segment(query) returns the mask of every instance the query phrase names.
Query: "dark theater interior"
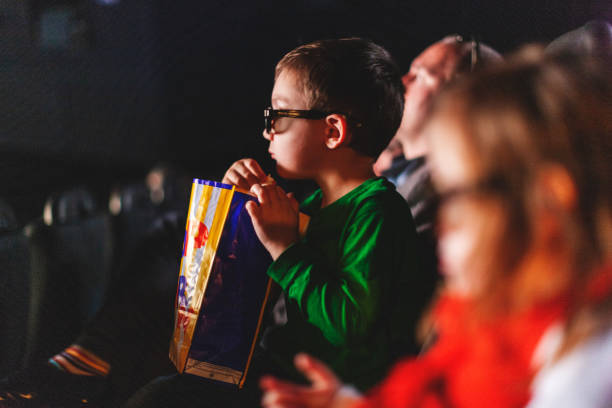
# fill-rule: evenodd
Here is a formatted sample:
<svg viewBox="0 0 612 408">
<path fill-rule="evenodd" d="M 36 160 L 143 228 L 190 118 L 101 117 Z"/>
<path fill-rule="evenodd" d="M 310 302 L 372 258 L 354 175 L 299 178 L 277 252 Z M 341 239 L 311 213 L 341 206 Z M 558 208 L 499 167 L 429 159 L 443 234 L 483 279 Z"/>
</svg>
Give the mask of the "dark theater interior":
<svg viewBox="0 0 612 408">
<path fill-rule="evenodd" d="M 262 111 L 270 104 L 276 62 L 286 53 L 299 45 L 323 38 L 363 37 L 389 50 L 403 74 L 409 70 L 411 61 L 429 45 L 452 33 L 490 45 L 505 56 L 527 43 L 545 44 L 593 19 L 612 22 L 611 0 L 527 0 L 507 1 L 461 0 L 303 0 L 289 1 L 203 0 L 0 0 L 0 255 L 0 379 L 36 367 L 72 343 L 91 322 L 116 287 L 134 286 L 137 293 L 142 280 L 151 280 L 169 298 L 174 297 L 192 178 L 220 181 L 231 164 L 241 158 L 252 157 L 286 190 L 302 200 L 315 189 L 311 182 L 279 178 L 263 135 Z M 78 394 L 84 405 L 70 405 L 69 399 L 54 405 L 7 405 L 12 406 L 117 406 L 151 379 L 146 374 L 171 372 L 169 362 L 155 365 L 143 353 L 133 359 L 139 370 L 113 373 L 113 395 L 96 403 Z M 152 226 L 179 221 L 175 241 L 160 252 L 169 253 L 167 269 L 177 271 L 159 278 L 145 266 L 160 251 L 141 251 Z M 0 386 L 0 408 L 11 398 L 3 394 Z M 171 320 L 169 302 L 161 302 Z M 39 395 L 24 388 L 23 395 Z"/>
<path fill-rule="evenodd" d="M 261 111 L 269 102 L 275 64 L 284 53 L 299 44 L 318 39 L 351 36 L 364 36 L 388 48 L 404 72 L 414 57 L 430 43 L 450 33 L 473 34 L 505 53 L 527 42 L 546 42 L 595 18 L 610 19 L 610 2 L 595 0 L 493 2 L 479 1 L 384 1 L 242 2 L 184 2 L 104 0 L 62 1 L 41 0 L 29 1 L 3 0 L 1 14 L 2 101 L 1 140 L 3 197 L 17 209 L 19 221 L 25 223 L 39 214 L 48 194 L 80 184 L 104 195 L 113 183 L 141 179 L 155 163 L 166 162 L 187 168 L 194 177 L 219 178 L 232 161 L 248 155 L 266 162 L 266 141 L 261 137 Z"/>
</svg>

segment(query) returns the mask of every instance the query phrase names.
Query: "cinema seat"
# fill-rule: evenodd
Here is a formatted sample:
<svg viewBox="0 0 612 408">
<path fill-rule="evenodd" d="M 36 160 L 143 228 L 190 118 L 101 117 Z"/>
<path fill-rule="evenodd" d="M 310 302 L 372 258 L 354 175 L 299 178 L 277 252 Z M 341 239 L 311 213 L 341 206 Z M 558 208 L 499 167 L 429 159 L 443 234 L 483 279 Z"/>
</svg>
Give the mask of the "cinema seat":
<svg viewBox="0 0 612 408">
<path fill-rule="evenodd" d="M 110 217 L 105 208 L 97 203 L 92 193 L 82 188 L 76 188 L 53 195 L 47 200 L 41 220 L 28 226 L 28 230 L 33 258 L 32 275 L 31 312 L 29 318 L 30 327 L 28 341 L 27 363 L 36 362 L 46 358 L 70 344 L 103 303 L 110 281 L 113 252 L 113 239 Z"/>
<path fill-rule="evenodd" d="M 30 252 L 27 238 L 23 233 L 12 209 L 4 200 L 0 199 L 0 378 L 15 371 L 22 364 L 25 353 L 30 294 Z"/>
</svg>

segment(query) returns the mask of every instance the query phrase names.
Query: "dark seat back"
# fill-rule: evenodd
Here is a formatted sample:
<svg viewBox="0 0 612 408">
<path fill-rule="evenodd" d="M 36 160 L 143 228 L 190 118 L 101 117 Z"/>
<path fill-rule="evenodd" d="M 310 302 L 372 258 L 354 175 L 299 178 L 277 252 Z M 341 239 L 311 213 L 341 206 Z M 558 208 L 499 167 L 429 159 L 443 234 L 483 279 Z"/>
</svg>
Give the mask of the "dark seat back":
<svg viewBox="0 0 612 408">
<path fill-rule="evenodd" d="M 75 339 L 86 323 L 101 306 L 110 282 L 113 253 L 113 240 L 110 216 L 100 208 L 93 195 L 85 189 L 79 188 L 52 195 L 46 203 L 42 222 L 32 225 L 30 230 L 34 263 L 32 270 L 32 309 L 28 350 L 28 363 L 48 357 L 69 344 Z"/>
<path fill-rule="evenodd" d="M 30 300 L 30 251 L 28 240 L 18 222 L 12 209 L 4 200 L 0 199 L 0 379 L 13 372 L 21 366 L 26 348 L 26 335 L 28 328 L 28 320 Z"/>
</svg>

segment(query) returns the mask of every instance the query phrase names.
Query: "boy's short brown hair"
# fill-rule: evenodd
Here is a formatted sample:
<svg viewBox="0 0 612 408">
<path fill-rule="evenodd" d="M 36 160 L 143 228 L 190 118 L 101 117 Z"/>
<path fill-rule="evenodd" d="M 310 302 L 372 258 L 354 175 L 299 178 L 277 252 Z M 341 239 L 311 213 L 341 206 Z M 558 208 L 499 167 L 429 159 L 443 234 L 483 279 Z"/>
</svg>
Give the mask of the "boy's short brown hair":
<svg viewBox="0 0 612 408">
<path fill-rule="evenodd" d="M 286 54 L 276 66 L 275 78 L 283 71 L 288 70 L 296 74 L 306 96 L 311 109 L 341 113 L 347 116 L 352 137 L 350 147 L 369 157 L 377 157 L 387 145 L 398 129 L 402 118 L 404 99 L 404 88 L 399 70 L 388 51 L 370 41 L 359 38 L 346 38 L 342 39 L 323 40 L 300 46 Z"/>
</svg>

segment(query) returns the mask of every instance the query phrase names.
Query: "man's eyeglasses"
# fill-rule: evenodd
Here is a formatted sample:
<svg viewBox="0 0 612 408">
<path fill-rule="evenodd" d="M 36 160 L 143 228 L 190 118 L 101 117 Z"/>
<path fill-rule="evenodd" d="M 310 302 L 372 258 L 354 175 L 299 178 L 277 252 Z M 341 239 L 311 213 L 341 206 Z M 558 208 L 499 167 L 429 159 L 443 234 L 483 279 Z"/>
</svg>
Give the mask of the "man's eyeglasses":
<svg viewBox="0 0 612 408">
<path fill-rule="evenodd" d="M 274 109 L 271 107 L 267 107 L 269 108 L 264 109 L 264 127 L 267 133 L 270 133 L 274 127 L 276 119 L 283 117 L 291 118 L 314 119 L 322 119 L 335 112 L 327 112 L 316 110 L 306 110 L 284 109 Z"/>
<path fill-rule="evenodd" d="M 470 71 L 472 71 L 473 72 L 478 65 L 480 61 L 480 43 L 478 39 L 475 35 L 471 35 L 471 41 L 470 64 Z"/>
<path fill-rule="evenodd" d="M 455 39 L 458 43 L 463 44 L 469 42 L 471 47 L 470 50 L 470 62 L 469 66 L 470 68 L 470 72 L 472 72 L 476 69 L 480 62 L 480 42 L 477 36 L 471 33 L 469 41 L 464 37 L 460 35 L 455 35 Z"/>
</svg>

